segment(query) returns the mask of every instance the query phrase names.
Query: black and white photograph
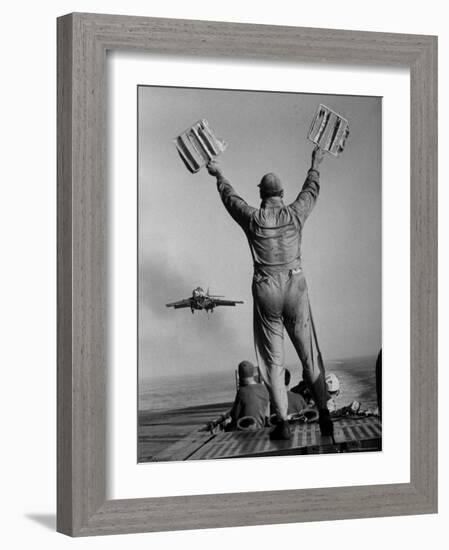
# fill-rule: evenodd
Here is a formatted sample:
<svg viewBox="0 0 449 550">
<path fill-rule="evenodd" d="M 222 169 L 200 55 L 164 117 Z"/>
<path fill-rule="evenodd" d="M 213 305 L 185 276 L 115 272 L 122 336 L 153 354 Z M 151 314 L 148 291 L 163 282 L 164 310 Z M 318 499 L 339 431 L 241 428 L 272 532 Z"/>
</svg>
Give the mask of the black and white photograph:
<svg viewBox="0 0 449 550">
<path fill-rule="evenodd" d="M 153 462 L 371 451 L 381 451 L 381 235 L 381 144 L 382 101 L 380 97 L 241 90 L 140 86 L 138 90 L 138 462 Z"/>
<path fill-rule="evenodd" d="M 367 550 L 387 549 L 395 540 L 412 550 L 447 537 L 449 494 L 444 464 L 449 460 L 449 445 L 439 413 L 445 410 L 444 392 L 449 383 L 449 350 L 437 336 L 449 328 L 448 257 L 448 165 L 438 161 L 448 149 L 449 39 L 441 1 L 405 6 L 380 0 L 370 9 L 356 0 L 311 2 L 143 2 L 61 1 L 8 3 L 3 11 L 2 161 L 2 250 L 3 371 L 2 536 L 5 548 L 73 549 L 73 543 L 93 550 L 138 549 L 226 550 L 250 547 L 267 550 L 293 544 L 312 548 L 324 542 L 337 550 L 360 544 Z"/>
</svg>

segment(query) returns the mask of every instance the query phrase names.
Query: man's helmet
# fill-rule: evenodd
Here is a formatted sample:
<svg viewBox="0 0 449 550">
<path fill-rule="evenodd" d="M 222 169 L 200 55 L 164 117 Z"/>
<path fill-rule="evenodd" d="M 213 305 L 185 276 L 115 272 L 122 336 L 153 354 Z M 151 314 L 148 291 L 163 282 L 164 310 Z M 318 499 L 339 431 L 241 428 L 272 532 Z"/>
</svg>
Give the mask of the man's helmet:
<svg viewBox="0 0 449 550">
<path fill-rule="evenodd" d="M 282 184 L 280 178 L 276 174 L 272 173 L 266 173 L 262 178 L 258 186 L 262 192 L 267 193 L 274 193 L 279 192 L 283 190 Z"/>
<path fill-rule="evenodd" d="M 256 419 L 252 416 L 244 416 L 237 421 L 237 429 L 241 431 L 253 431 L 258 429 L 258 427 Z"/>
<path fill-rule="evenodd" d="M 329 393 L 332 394 L 339 392 L 340 388 L 340 384 L 339 380 L 335 374 L 333 373 L 328 373 L 330 374 L 326 375 L 325 380 L 327 387 Z"/>
</svg>

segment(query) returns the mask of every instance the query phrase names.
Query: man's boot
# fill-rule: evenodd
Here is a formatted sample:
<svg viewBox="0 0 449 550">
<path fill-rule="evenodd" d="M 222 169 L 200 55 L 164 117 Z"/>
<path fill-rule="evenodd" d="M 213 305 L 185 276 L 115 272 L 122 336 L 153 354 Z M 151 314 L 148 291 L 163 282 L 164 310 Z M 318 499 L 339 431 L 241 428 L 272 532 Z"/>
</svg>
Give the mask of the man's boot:
<svg viewBox="0 0 449 550">
<path fill-rule="evenodd" d="M 291 432 L 289 424 L 287 420 L 279 420 L 275 427 L 270 433 L 270 439 L 275 440 L 289 440 L 291 437 Z"/>
<path fill-rule="evenodd" d="M 333 436 L 333 425 L 329 411 L 326 405 L 328 396 L 323 376 L 321 374 L 316 381 L 310 386 L 311 391 L 318 408 L 319 414 L 319 421 L 320 431 L 322 436 Z"/>
<path fill-rule="evenodd" d="M 326 408 L 322 409 L 319 409 L 319 421 L 320 431 L 322 436 L 330 436 L 332 437 L 334 432 L 333 428 L 333 424 L 330 415 L 329 410 Z"/>
</svg>

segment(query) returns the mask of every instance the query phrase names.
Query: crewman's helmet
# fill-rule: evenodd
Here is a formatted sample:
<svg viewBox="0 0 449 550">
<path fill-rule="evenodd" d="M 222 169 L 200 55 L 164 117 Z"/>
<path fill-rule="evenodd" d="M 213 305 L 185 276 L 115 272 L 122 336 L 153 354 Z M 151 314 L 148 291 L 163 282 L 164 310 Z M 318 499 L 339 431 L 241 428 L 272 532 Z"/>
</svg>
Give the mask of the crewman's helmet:
<svg viewBox="0 0 449 550">
<path fill-rule="evenodd" d="M 279 192 L 283 190 L 282 184 L 280 178 L 276 174 L 272 173 L 266 173 L 262 178 L 258 186 L 261 192 L 270 194 Z"/>
<path fill-rule="evenodd" d="M 239 381 L 240 385 L 246 385 L 248 382 L 248 380 L 253 378 L 254 376 L 255 367 L 254 366 L 250 361 L 244 360 L 238 365 L 238 369 Z"/>
<path fill-rule="evenodd" d="M 237 421 L 237 429 L 241 431 L 253 431 L 258 429 L 257 423 L 256 419 L 252 416 L 244 416 Z"/>
<path fill-rule="evenodd" d="M 328 373 L 330 374 L 326 375 L 325 380 L 327 386 L 328 392 L 332 395 L 338 394 L 340 390 L 340 383 L 338 377 L 333 373 Z"/>
</svg>

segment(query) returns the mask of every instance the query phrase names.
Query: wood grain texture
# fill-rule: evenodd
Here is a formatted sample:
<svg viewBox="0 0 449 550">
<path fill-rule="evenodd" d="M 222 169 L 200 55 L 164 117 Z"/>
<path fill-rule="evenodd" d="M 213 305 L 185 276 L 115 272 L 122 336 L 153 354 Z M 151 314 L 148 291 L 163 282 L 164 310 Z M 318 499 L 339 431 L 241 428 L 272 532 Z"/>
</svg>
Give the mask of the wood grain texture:
<svg viewBox="0 0 449 550">
<path fill-rule="evenodd" d="M 437 46 L 436 40 L 426 47 L 411 66 L 411 270 L 411 475 L 412 482 L 417 490 L 426 494 L 437 510 L 437 410 L 438 404 L 437 381 L 437 261 L 438 251 L 437 228 Z"/>
<path fill-rule="evenodd" d="M 72 27 L 70 18 L 65 18 L 58 21 L 57 68 L 57 94 L 58 98 L 57 115 L 58 152 L 57 159 L 57 250 L 58 254 L 57 271 L 57 314 L 58 322 L 57 345 L 57 360 L 58 364 L 57 377 L 57 497 L 58 504 L 57 527 L 59 531 L 70 533 L 72 526 L 72 440 L 71 436 L 72 416 L 72 390 L 71 375 L 72 355 L 71 334 L 72 326 L 71 279 L 72 275 L 71 244 L 72 239 L 71 224 L 72 217 L 71 174 L 72 158 L 71 149 L 72 105 L 71 93 L 73 84 L 71 55 Z"/>
<path fill-rule="evenodd" d="M 437 510 L 437 140 L 437 39 L 431 36 L 363 32 L 88 14 L 71 14 L 58 19 L 58 530 L 72 536 L 235 526 L 394 515 L 430 513 Z M 108 358 L 107 325 L 107 248 L 108 228 L 105 113 L 106 101 L 105 56 L 108 49 L 131 49 L 143 52 L 214 57 L 274 59 L 280 63 L 300 61 L 408 66 L 411 73 L 411 483 L 353 487 L 106 501 L 106 387 Z"/>
</svg>

